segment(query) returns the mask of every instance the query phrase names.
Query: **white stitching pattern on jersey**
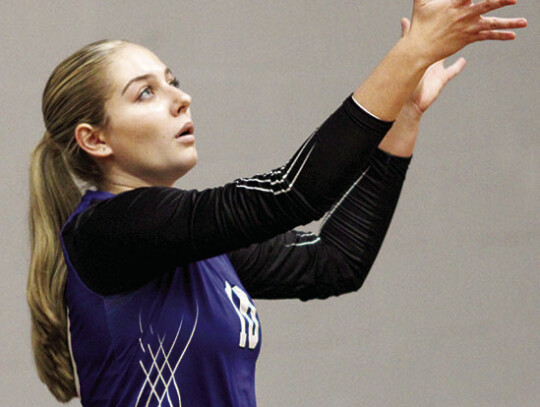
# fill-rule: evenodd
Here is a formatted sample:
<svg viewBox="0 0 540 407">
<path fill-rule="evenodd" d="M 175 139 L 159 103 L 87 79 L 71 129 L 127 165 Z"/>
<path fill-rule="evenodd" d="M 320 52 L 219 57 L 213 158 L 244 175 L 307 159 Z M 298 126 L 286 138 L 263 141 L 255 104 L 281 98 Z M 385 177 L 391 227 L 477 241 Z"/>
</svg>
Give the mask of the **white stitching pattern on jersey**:
<svg viewBox="0 0 540 407">
<path fill-rule="evenodd" d="M 297 161 L 299 160 L 312 137 L 315 135 L 315 131 L 305 143 L 295 158 L 290 164 L 288 163 L 277 170 L 264 174 L 255 176 L 251 178 L 242 178 L 236 181 L 236 187 L 265 192 L 270 192 L 276 195 L 282 194 L 290 191 L 304 166 L 312 153 L 315 145 L 312 146 L 303 161 L 293 178 L 290 182 L 286 179 L 294 168 Z M 282 175 L 281 178 L 276 180 L 268 179 L 264 179 L 276 175 Z M 264 184 L 269 187 L 265 188 L 261 186 L 251 186 L 250 183 L 257 183 Z M 283 170 L 288 166 L 289 167 L 283 175 Z"/>
<path fill-rule="evenodd" d="M 138 407 L 147 384 L 150 386 L 150 393 L 144 407 L 148 407 L 153 398 L 157 401 L 160 407 L 166 396 L 170 405 L 174 405 L 169 392 L 169 388 L 172 382 L 175 389 L 179 407 L 182 407 L 180 391 L 177 383 L 175 379 L 175 373 L 179 366 L 181 361 L 191 342 L 198 323 L 199 311 L 198 303 L 196 306 L 196 315 L 193 327 L 189 338 L 181 354 L 175 364 L 173 368 L 169 362 L 169 358 L 175 346 L 183 324 L 183 317 L 181 321 L 174 340 L 168 352 L 165 352 L 163 344 L 165 337 L 161 338 L 157 335 L 159 346 L 155 354 L 152 350 L 151 345 L 147 343 L 147 348 L 152 359 L 153 360 L 148 370 L 140 359 L 139 363 L 142 370 L 146 377 L 139 392 L 135 406 Z M 163 382 L 164 388 L 160 396 L 155 388 L 159 381 Z M 161 368 L 158 365 L 158 359 L 161 353 L 164 358 Z M 166 367 L 168 368 L 169 376 L 166 381 L 163 375 Z M 157 377 L 152 381 L 151 376 L 155 366 Z M 141 336 L 143 332 L 141 320 L 141 316 L 139 313 L 139 321 Z M 145 350 L 140 336 L 139 340 L 144 352 Z M 151 328 L 152 335 L 154 334 Z"/>
<path fill-rule="evenodd" d="M 309 238 L 313 240 L 306 240 L 298 242 L 298 241 L 289 244 L 285 244 L 284 247 L 304 246 L 318 243 L 321 239 L 319 236 L 311 232 L 306 232 L 302 233 L 297 233 L 295 237 L 299 240 L 305 238 Z"/>
<path fill-rule="evenodd" d="M 321 229 L 330 217 L 337 209 L 339 206 L 347 197 L 356 186 L 364 177 L 371 167 L 371 165 L 366 168 L 366 169 L 361 175 L 353 184 L 341 198 L 326 214 L 321 222 L 320 227 Z"/>
<path fill-rule="evenodd" d="M 74 357 L 72 346 L 72 340 L 70 327 L 69 308 L 70 307 L 66 307 L 67 329 L 67 333 L 68 347 L 74 375 L 75 386 L 78 397 L 82 399 L 80 388 L 80 384 L 79 379 L 76 363 Z"/>
</svg>

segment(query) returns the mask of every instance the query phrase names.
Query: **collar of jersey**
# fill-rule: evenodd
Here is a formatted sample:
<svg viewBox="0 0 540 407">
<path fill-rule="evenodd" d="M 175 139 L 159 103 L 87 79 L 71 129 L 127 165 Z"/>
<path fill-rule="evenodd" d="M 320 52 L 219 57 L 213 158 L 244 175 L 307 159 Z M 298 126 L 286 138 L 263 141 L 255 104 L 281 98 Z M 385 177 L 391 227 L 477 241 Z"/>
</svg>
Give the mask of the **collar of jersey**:
<svg viewBox="0 0 540 407">
<path fill-rule="evenodd" d="M 86 202 L 90 203 L 94 201 L 100 201 L 114 197 L 116 195 L 112 193 L 107 191 L 97 190 L 87 190 L 83 197 L 82 196 L 82 201 L 86 201 Z"/>
</svg>

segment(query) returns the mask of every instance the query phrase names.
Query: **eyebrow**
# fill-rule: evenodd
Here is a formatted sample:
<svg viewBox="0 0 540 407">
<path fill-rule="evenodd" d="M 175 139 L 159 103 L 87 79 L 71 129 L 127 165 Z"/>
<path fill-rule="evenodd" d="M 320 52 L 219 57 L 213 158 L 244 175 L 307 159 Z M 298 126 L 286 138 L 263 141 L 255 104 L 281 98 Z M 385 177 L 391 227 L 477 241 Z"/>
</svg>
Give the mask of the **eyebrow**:
<svg viewBox="0 0 540 407">
<path fill-rule="evenodd" d="M 131 84 L 136 81 L 145 80 L 151 77 L 155 77 L 155 75 L 153 74 L 145 74 L 136 77 L 132 79 L 127 83 L 123 89 L 121 94 L 123 95 Z M 171 70 L 167 67 L 164 71 L 164 75 L 166 76 L 170 74 L 171 75 L 173 75 Z"/>
</svg>

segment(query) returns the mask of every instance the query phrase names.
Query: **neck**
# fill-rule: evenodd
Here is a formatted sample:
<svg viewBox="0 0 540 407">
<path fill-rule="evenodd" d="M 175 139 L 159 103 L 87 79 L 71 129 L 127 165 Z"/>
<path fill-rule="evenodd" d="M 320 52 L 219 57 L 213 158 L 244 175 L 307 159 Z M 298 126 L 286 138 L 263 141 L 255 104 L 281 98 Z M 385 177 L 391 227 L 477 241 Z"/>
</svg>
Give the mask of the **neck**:
<svg viewBox="0 0 540 407">
<path fill-rule="evenodd" d="M 108 177 L 100 186 L 99 184 L 99 189 L 113 193 L 117 194 L 138 188 L 144 187 L 159 186 L 164 186 L 171 187 L 174 183 L 174 181 L 166 182 L 162 180 L 152 179 L 144 179 L 139 177 L 127 176 L 123 174 L 119 175 L 115 173 L 115 176 Z"/>
</svg>

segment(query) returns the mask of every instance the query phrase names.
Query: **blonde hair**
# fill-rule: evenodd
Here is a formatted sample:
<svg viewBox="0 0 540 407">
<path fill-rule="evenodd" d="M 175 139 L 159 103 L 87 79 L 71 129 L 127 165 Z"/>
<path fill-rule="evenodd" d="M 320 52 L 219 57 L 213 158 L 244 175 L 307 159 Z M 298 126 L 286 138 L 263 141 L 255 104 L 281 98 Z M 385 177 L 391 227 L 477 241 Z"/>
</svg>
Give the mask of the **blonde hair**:
<svg viewBox="0 0 540 407">
<path fill-rule="evenodd" d="M 66 306 L 64 297 L 67 272 L 59 238 L 60 229 L 80 200 L 81 193 L 73 176 L 94 185 L 99 185 L 103 176 L 98 166 L 78 145 L 74 136 L 76 126 L 82 122 L 97 126 L 107 126 L 105 104 L 110 92 L 106 74 L 111 55 L 127 42 L 115 40 L 103 40 L 85 46 L 58 65 L 51 75 L 43 92 L 42 109 L 46 130 L 44 136 L 33 151 L 30 172 L 30 222 L 31 256 L 27 289 L 27 298 L 31 313 L 32 327 L 32 343 L 37 370 L 40 378 L 59 401 L 66 402 L 78 396 L 76 388 L 68 343 Z"/>
</svg>

